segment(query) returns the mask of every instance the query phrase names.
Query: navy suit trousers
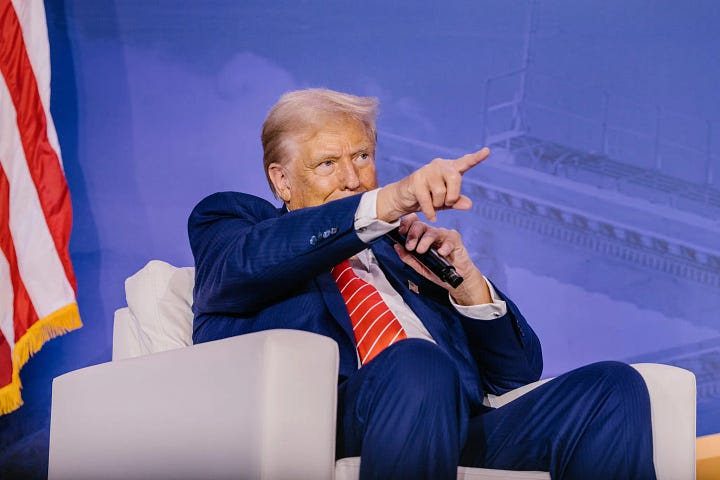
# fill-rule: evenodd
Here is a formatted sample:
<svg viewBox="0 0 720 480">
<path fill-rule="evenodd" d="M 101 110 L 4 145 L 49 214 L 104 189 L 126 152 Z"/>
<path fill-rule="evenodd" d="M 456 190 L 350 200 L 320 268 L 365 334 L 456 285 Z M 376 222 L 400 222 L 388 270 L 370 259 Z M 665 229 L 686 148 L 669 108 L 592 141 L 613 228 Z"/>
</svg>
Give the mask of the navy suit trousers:
<svg viewBox="0 0 720 480">
<path fill-rule="evenodd" d="M 534 470 L 549 471 L 553 479 L 655 479 L 649 397 L 643 378 L 632 367 L 618 362 L 600 362 L 566 373 L 504 406 L 479 413 L 469 411 L 455 368 L 444 352 L 433 343 L 418 339 L 408 339 L 392 345 L 339 386 L 337 457 L 362 456 L 360 479 L 455 479 L 457 465 L 512 470 Z"/>
</svg>

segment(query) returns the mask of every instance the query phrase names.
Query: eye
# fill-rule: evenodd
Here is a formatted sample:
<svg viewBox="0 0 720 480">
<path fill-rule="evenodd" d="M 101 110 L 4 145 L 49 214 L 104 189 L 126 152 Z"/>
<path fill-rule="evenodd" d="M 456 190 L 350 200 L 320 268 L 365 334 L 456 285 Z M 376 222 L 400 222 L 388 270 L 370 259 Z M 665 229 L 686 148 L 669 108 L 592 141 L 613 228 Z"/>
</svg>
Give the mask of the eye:
<svg viewBox="0 0 720 480">
<path fill-rule="evenodd" d="M 365 164 L 369 163 L 372 159 L 371 155 L 370 154 L 365 152 L 360 152 L 356 157 L 355 162 L 361 164 Z"/>
<path fill-rule="evenodd" d="M 324 160 L 315 167 L 316 173 L 320 175 L 329 175 L 334 171 L 335 163 L 333 160 Z"/>
</svg>

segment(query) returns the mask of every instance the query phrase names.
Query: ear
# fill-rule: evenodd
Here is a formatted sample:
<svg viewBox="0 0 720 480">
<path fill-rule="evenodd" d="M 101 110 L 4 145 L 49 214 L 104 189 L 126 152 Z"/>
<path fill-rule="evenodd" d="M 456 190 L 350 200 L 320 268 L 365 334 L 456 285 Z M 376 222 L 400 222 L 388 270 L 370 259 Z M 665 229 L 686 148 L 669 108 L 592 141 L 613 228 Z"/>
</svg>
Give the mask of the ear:
<svg viewBox="0 0 720 480">
<path fill-rule="evenodd" d="M 291 195 L 290 181 L 286 167 L 278 163 L 271 163 L 268 167 L 268 175 L 278 195 L 286 204 L 290 201 Z"/>
</svg>

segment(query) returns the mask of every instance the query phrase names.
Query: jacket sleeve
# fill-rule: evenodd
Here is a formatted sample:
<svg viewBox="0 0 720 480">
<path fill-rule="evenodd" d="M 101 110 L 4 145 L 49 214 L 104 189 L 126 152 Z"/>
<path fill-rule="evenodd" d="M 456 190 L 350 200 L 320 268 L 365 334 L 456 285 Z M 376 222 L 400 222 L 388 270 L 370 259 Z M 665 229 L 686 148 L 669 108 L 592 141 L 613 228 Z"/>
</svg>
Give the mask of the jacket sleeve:
<svg viewBox="0 0 720 480">
<path fill-rule="evenodd" d="M 506 302 L 507 312 L 504 316 L 490 320 L 478 320 L 462 316 L 461 321 L 469 342 L 470 349 L 481 376 L 486 392 L 497 395 L 538 380 L 542 374 L 543 363 L 541 347 L 538 337 L 523 316 L 514 302 L 496 288 L 497 293 Z"/>
<path fill-rule="evenodd" d="M 193 309 L 196 315 L 207 313 L 234 315 L 246 315 L 265 308 L 317 275 L 366 247 L 354 231 L 354 215 L 360 199 L 360 194 L 323 205 L 282 214 L 267 201 L 250 195 L 233 192 L 221 192 L 210 196 L 199 203 L 191 214 L 188 223 L 188 233 L 196 267 L 196 280 Z"/>
</svg>

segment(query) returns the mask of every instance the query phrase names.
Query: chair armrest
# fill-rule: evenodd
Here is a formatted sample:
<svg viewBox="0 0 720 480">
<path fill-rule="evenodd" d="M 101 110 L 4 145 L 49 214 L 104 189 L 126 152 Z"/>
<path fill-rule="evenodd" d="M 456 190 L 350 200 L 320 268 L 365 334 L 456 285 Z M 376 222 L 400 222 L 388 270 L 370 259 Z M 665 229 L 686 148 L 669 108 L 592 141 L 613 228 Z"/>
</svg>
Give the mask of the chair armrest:
<svg viewBox="0 0 720 480">
<path fill-rule="evenodd" d="M 240 336 L 160 353 L 93 366 L 63 375 L 54 380 L 50 432 L 49 479 L 115 478 L 136 479 L 169 478 L 286 478 L 331 479 L 334 471 L 335 421 L 338 357 L 337 346 L 331 339 L 311 333 L 288 330 L 275 330 Z"/>
<path fill-rule="evenodd" d="M 668 365 L 644 363 L 631 365 L 642 375 L 648 388 L 651 404 L 651 411 L 653 434 L 654 460 L 658 480 L 695 479 L 696 394 L 695 377 L 693 373 L 684 369 Z M 487 400 L 490 405 L 497 408 L 536 388 L 551 379 L 545 379 L 519 388 L 497 397 L 489 395 Z"/>
<path fill-rule="evenodd" d="M 653 432 L 654 460 L 658 480 L 695 479 L 696 460 L 695 455 L 696 437 L 696 384 L 694 374 L 688 370 L 668 365 L 644 363 L 631 365 L 644 377 L 650 395 Z"/>
</svg>

